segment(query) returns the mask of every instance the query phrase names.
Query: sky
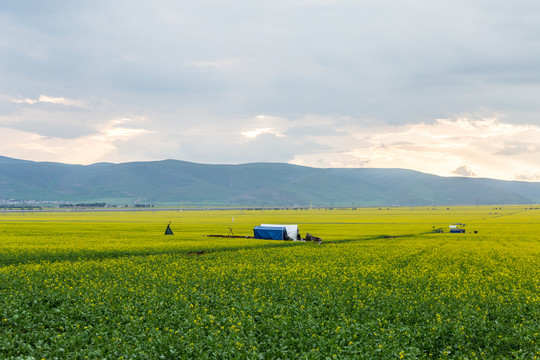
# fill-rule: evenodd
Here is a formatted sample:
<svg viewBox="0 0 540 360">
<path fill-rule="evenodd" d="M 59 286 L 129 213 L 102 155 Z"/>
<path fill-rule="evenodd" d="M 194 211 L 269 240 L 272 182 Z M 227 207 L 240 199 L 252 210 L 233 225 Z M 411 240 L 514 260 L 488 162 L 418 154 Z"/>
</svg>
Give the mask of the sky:
<svg viewBox="0 0 540 360">
<path fill-rule="evenodd" d="M 142 1 L 2 0 L 0 8 L 0 155 L 21 159 L 82 164 L 173 159 L 212 164 L 234 164 L 256 162 L 278 162 L 325 168 L 333 167 L 404 168 L 444 176 L 486 177 L 510 180 L 540 181 L 540 2 L 533 0 L 408 0 L 257 0 Z"/>
</svg>

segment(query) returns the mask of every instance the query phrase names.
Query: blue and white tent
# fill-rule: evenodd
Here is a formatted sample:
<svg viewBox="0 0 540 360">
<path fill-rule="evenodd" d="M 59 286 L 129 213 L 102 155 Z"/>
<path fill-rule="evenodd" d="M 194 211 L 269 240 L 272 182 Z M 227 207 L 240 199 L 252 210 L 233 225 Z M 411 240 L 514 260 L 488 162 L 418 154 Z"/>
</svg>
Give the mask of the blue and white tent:
<svg viewBox="0 0 540 360">
<path fill-rule="evenodd" d="M 256 226 L 253 230 L 255 239 L 259 239 L 280 240 L 287 240 L 287 229 L 283 226 Z"/>
<path fill-rule="evenodd" d="M 287 234 L 289 240 L 293 240 L 296 241 L 299 237 L 299 232 L 298 225 L 293 225 L 273 224 L 261 224 L 261 226 L 268 227 L 285 227 Z"/>
</svg>

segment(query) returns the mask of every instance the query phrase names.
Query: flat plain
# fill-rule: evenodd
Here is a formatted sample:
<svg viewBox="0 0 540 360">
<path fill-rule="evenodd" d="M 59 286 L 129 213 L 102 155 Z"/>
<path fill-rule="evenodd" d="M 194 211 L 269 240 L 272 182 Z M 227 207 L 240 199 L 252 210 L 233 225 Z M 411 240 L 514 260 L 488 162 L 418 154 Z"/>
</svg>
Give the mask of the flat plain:
<svg viewBox="0 0 540 360">
<path fill-rule="evenodd" d="M 152 358 L 175 359 L 324 359 L 328 358 L 353 359 L 531 359 L 540 358 L 540 210 L 533 206 L 476 206 L 466 207 L 363 208 L 338 210 L 166 211 L 0 213 L 0 359 L 145 359 Z M 212 234 L 252 235 L 253 226 L 263 223 L 298 224 L 303 237 L 308 232 L 323 239 L 322 243 L 207 237 Z M 464 234 L 449 234 L 449 224 L 463 223 Z M 163 235 L 170 220 L 174 235 Z"/>
</svg>

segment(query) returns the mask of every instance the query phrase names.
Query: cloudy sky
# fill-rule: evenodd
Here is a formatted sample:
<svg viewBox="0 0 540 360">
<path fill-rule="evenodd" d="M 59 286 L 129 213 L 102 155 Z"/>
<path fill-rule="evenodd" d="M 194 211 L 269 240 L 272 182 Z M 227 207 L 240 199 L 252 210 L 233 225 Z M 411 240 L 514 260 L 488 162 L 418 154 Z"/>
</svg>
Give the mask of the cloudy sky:
<svg viewBox="0 0 540 360">
<path fill-rule="evenodd" d="M 407 168 L 444 176 L 468 176 L 540 181 L 540 2 L 533 0 L 502 1 L 498 0 L 363 0 L 228 0 L 80 1 L 2 0 L 0 8 L 0 155 L 38 161 L 54 161 L 79 164 L 174 159 L 205 163 L 285 162 L 316 167 L 350 167 Z"/>
</svg>

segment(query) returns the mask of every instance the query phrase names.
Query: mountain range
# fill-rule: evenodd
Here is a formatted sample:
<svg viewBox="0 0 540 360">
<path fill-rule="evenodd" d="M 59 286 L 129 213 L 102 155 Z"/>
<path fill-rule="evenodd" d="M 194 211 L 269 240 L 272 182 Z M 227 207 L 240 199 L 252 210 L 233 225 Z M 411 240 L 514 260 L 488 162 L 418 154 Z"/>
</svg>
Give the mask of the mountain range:
<svg viewBox="0 0 540 360">
<path fill-rule="evenodd" d="M 253 163 L 237 165 L 212 165 L 173 160 L 119 163 L 98 163 L 90 165 L 75 165 L 59 163 L 26 161 L 0 156 L 0 199 L 79 202 L 105 202 L 118 205 L 141 203 L 160 205 L 184 204 L 188 205 L 249 206 L 389 206 L 515 204 L 536 204 L 540 189 L 540 183 L 463 177 L 442 177 L 405 169 L 347 168 L 314 168 L 281 163 Z"/>
</svg>

